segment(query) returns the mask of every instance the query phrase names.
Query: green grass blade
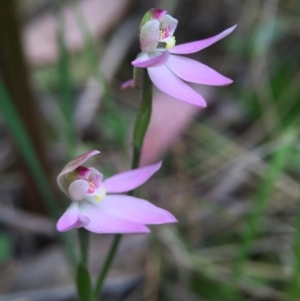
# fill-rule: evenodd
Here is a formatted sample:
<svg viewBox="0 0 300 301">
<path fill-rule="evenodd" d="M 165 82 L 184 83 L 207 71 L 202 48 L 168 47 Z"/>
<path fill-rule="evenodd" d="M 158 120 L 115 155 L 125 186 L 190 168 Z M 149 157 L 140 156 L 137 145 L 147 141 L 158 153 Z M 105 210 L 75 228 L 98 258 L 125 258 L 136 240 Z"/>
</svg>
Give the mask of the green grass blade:
<svg viewBox="0 0 300 301">
<path fill-rule="evenodd" d="M 83 13 L 80 9 L 80 5 L 78 4 L 78 0 L 72 2 L 73 6 L 73 10 L 76 18 L 77 23 L 83 37 L 86 46 L 84 50 L 85 56 L 92 74 L 101 87 L 103 87 L 104 94 L 103 97 L 104 101 L 102 105 L 106 113 L 101 119 L 103 123 L 110 127 L 114 134 L 115 138 L 115 142 L 119 144 L 120 147 L 124 147 L 126 144 L 126 134 L 127 128 L 124 124 L 125 120 L 121 114 L 120 114 L 111 90 L 107 80 L 99 64 L 99 52 L 97 44 L 92 35 L 87 24 L 87 22 Z"/>
<path fill-rule="evenodd" d="M 62 7 L 61 1 L 56 1 L 56 13 L 58 21 L 57 38 L 57 42 L 59 51 L 58 70 L 59 83 L 60 95 L 60 106 L 66 120 L 64 131 L 64 137 L 67 142 L 68 150 L 67 152 L 71 158 L 75 155 L 73 152 L 75 144 L 75 136 L 73 120 L 74 112 L 74 102 L 72 90 L 72 79 L 70 74 L 69 61 L 70 60 L 68 52 L 66 45 L 64 33 L 65 29 L 64 13 Z"/>
<path fill-rule="evenodd" d="M 55 197 L 47 178 L 39 161 L 33 145 L 30 140 L 29 136 L 11 100 L 1 80 L 0 83 L 0 107 L 7 125 L 16 143 L 36 182 L 38 188 L 40 192 L 43 197 L 43 200 L 49 213 L 53 218 L 57 218 L 59 216 L 58 207 L 55 201 Z"/>
<path fill-rule="evenodd" d="M 277 151 L 274 154 L 269 167 L 263 180 L 257 192 L 256 197 L 252 206 L 250 214 L 246 222 L 242 235 L 242 241 L 233 268 L 233 276 L 236 281 L 242 276 L 243 272 L 243 268 L 244 264 L 247 259 L 251 249 L 252 243 L 258 233 L 260 225 L 260 220 L 263 213 L 268 200 L 273 190 L 274 185 L 280 174 L 285 168 L 290 159 L 291 154 L 293 150 L 290 143 L 285 142 L 285 144 Z"/>
<path fill-rule="evenodd" d="M 295 228 L 296 228 L 294 239 L 295 240 L 294 245 L 293 252 L 294 250 L 294 262 L 292 268 L 292 274 L 287 290 L 287 294 L 292 298 L 298 299 L 300 295 L 300 200 L 298 200 L 298 205 Z"/>
</svg>

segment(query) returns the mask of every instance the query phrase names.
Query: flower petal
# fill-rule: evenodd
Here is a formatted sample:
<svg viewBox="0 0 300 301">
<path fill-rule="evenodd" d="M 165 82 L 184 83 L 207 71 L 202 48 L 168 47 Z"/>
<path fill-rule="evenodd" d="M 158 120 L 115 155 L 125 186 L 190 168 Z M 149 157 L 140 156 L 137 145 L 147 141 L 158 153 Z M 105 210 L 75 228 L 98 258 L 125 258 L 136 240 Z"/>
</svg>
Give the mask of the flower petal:
<svg viewBox="0 0 300 301">
<path fill-rule="evenodd" d="M 165 16 L 167 12 L 168 11 L 158 8 L 154 8 L 150 10 L 151 16 L 153 19 L 157 19 L 160 22 L 162 22 L 165 17 Z"/>
<path fill-rule="evenodd" d="M 70 197 L 75 201 L 79 201 L 83 199 L 87 195 L 89 187 L 89 182 L 85 180 L 81 179 L 73 181 L 69 186 L 68 189 Z"/>
<path fill-rule="evenodd" d="M 162 162 L 160 162 L 155 164 L 120 173 L 109 178 L 104 181 L 104 185 L 108 193 L 121 193 L 126 192 L 132 190 L 146 182 L 161 166 Z"/>
<path fill-rule="evenodd" d="M 173 35 L 176 29 L 178 22 L 178 20 L 174 18 L 167 14 L 164 19 L 162 23 L 161 21 L 160 28 L 163 34 L 165 34 L 166 35 L 162 37 L 164 38 L 173 36 Z"/>
<path fill-rule="evenodd" d="M 87 152 L 73 159 L 65 166 L 60 174 L 60 175 L 68 173 L 75 170 L 75 169 L 81 165 L 88 159 L 91 157 L 100 153 L 101 152 L 97 150 L 93 150 L 88 152 Z"/>
<path fill-rule="evenodd" d="M 166 64 L 172 71 L 182 79 L 186 81 L 194 83 L 210 85 L 219 86 L 227 85 L 233 82 L 232 80 L 223 76 L 211 68 L 203 64 L 192 59 L 176 55 L 170 55 L 170 57 Z"/>
<path fill-rule="evenodd" d="M 169 52 L 167 51 L 162 51 L 164 52 L 158 51 L 150 55 L 147 53 L 143 53 L 133 61 L 130 63 L 135 67 L 144 68 L 153 67 L 157 67 L 162 65 L 166 63 L 169 57 Z"/>
<path fill-rule="evenodd" d="M 203 97 L 200 95 L 189 86 L 185 83 L 166 66 L 165 65 L 155 68 L 148 68 L 148 72 L 150 77 L 152 81 L 158 89 L 169 95 L 186 102 L 190 104 L 195 105 L 199 107 L 206 107 L 206 103 Z"/>
<path fill-rule="evenodd" d="M 145 225 L 134 223 L 116 216 L 110 212 L 106 210 L 107 206 L 103 206 L 101 201 L 98 206 L 87 202 L 80 202 L 80 209 L 84 215 L 88 216 L 90 220 L 89 224 L 84 227 L 91 232 L 100 233 L 122 233 L 126 234 L 135 233 L 146 233 L 151 232 Z"/>
<path fill-rule="evenodd" d="M 57 183 L 60 189 L 67 195 L 68 195 L 67 188 L 66 178 L 62 176 L 73 171 L 91 157 L 100 153 L 101 152 L 97 150 L 93 150 L 85 153 L 73 159 L 65 166 L 61 172 L 57 177 Z"/>
<path fill-rule="evenodd" d="M 124 195 L 109 195 L 104 198 L 102 203 L 104 207 L 105 206 L 116 216 L 130 221 L 135 223 L 148 224 L 155 224 L 170 223 L 177 222 L 176 218 L 169 212 L 163 209 L 156 206 L 145 200 L 138 198 L 130 196 Z"/>
<path fill-rule="evenodd" d="M 185 54 L 194 53 L 199 51 L 209 46 L 222 39 L 228 35 L 235 29 L 237 25 L 236 25 L 229 28 L 217 35 L 209 38 L 193 42 L 178 45 L 171 49 L 170 52 L 176 54 Z"/>
<path fill-rule="evenodd" d="M 155 19 L 152 20 L 148 21 L 142 26 L 142 27 L 140 31 L 140 46 L 143 52 L 153 52 L 156 48 L 158 44 L 159 38 L 159 21 Z"/>
<path fill-rule="evenodd" d="M 88 181 L 92 183 L 95 188 L 99 187 L 99 186 L 101 183 L 103 179 L 103 174 L 102 174 L 96 169 L 92 167 L 89 168 L 90 172 L 88 179 Z"/>
<path fill-rule="evenodd" d="M 129 88 L 135 88 L 136 86 L 134 79 L 130 79 L 132 80 L 128 80 L 122 83 L 121 87 L 121 91 L 122 90 Z"/>
<path fill-rule="evenodd" d="M 76 202 L 77 203 L 72 203 L 66 211 L 60 218 L 57 223 L 56 227 L 58 231 L 63 232 L 70 230 L 74 228 L 78 228 L 79 227 L 88 225 L 90 223 L 90 219 L 86 216 L 81 213 L 79 209 L 78 203 Z"/>
</svg>

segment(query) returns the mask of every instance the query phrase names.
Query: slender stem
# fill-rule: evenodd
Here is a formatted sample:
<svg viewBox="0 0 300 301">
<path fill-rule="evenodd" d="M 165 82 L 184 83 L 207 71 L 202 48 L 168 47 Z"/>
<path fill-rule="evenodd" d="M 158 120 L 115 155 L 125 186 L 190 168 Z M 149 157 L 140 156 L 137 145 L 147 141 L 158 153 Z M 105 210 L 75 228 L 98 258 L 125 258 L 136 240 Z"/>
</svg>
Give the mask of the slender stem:
<svg viewBox="0 0 300 301">
<path fill-rule="evenodd" d="M 90 274 L 87 266 L 88 262 L 89 239 L 89 232 L 83 228 L 79 228 L 77 232 L 78 234 L 80 250 L 80 256 L 81 258 L 77 266 L 76 277 L 76 285 L 79 298 L 82 301 L 90 301 L 92 300 L 93 292 Z"/>
<path fill-rule="evenodd" d="M 78 231 L 78 235 L 80 248 L 81 262 L 85 265 L 87 265 L 88 261 L 89 240 L 89 238 L 90 236 L 88 231 L 83 228 L 79 228 Z"/>
<path fill-rule="evenodd" d="M 97 279 L 95 288 L 94 293 L 94 300 L 98 300 L 96 299 L 100 296 L 103 284 L 109 271 L 115 257 L 119 244 L 121 240 L 122 235 L 120 234 L 116 234 L 114 237 L 113 241 L 110 248 L 103 266 Z"/>
<path fill-rule="evenodd" d="M 152 110 L 152 83 L 149 77 L 148 73 L 146 69 L 141 69 L 140 76 L 141 74 L 141 104 L 138 112 L 136 118 L 134 130 L 133 141 L 133 153 L 132 168 L 138 168 L 144 139 L 150 121 Z"/>
<path fill-rule="evenodd" d="M 152 83 L 149 77 L 148 73 L 146 69 L 141 69 L 141 104 L 138 112 L 136 118 L 133 137 L 133 151 L 132 168 L 138 168 L 144 139 L 150 121 L 152 109 Z M 104 281 L 110 269 L 116 254 L 119 244 L 123 235 L 117 233 L 114 237 L 112 244 L 108 253 L 106 259 L 97 279 L 95 288 L 94 293 L 94 300 L 96 301 L 100 295 Z M 132 195 L 132 191 L 128 193 Z"/>
<path fill-rule="evenodd" d="M 132 166 L 131 164 L 132 169 L 137 168 L 139 164 L 141 153 L 140 149 L 135 146 L 133 146 L 134 151 L 133 153 Z"/>
</svg>

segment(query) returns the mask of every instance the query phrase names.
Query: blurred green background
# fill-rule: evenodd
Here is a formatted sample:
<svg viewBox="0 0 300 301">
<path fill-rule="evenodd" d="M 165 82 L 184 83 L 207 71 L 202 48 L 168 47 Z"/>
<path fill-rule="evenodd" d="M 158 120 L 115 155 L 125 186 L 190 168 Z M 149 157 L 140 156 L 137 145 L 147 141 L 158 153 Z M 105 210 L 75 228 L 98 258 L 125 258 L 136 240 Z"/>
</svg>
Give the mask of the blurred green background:
<svg viewBox="0 0 300 301">
<path fill-rule="evenodd" d="M 30 300 L 76 300 L 73 281 L 72 265 L 77 255 L 77 243 L 72 232 L 58 236 L 55 229 L 55 220 L 69 204 L 56 187 L 55 178 L 67 161 L 76 155 L 97 148 L 102 152 L 92 163 L 106 176 L 129 168 L 132 154 L 132 132 L 135 115 L 139 102 L 139 90 L 120 91 L 120 83 L 132 77 L 131 62 L 139 52 L 138 35 L 139 20 L 149 8 L 158 7 L 165 9 L 179 21 L 175 34 L 177 44 L 208 38 L 238 23 L 236 30 L 229 36 L 208 48 L 191 56 L 235 81 L 228 87 L 193 86 L 208 101 L 208 108 L 200 110 L 155 91 L 153 115 L 142 158 L 142 165 L 164 159 L 161 172 L 139 190 L 139 195 L 172 212 L 179 220 L 178 224 L 151 227 L 152 234 L 144 236 L 126 236 L 104 290 L 106 300 L 189 301 L 300 300 L 300 187 L 299 131 L 300 117 L 300 0 L 212 0 L 167 0 L 155 1 L 121 0 L 19 1 L 3 0 L 0 13 L 0 288 L 0 301 L 15 300 L 21 296 Z M 110 235 L 92 235 L 91 268 L 95 273 L 100 266 L 111 239 Z"/>
</svg>

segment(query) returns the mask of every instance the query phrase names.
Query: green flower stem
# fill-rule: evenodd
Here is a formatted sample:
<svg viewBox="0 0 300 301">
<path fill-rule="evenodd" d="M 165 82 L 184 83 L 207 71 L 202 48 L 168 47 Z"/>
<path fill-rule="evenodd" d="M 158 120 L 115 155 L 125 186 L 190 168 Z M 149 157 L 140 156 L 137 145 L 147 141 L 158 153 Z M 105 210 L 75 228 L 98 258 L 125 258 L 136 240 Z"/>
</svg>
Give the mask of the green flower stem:
<svg viewBox="0 0 300 301">
<path fill-rule="evenodd" d="M 152 109 L 152 83 L 149 77 L 148 73 L 146 69 L 140 69 L 141 79 L 141 104 L 139 110 L 137 114 L 134 128 L 133 141 L 133 150 L 132 169 L 137 168 L 139 165 L 140 157 L 144 139 L 150 121 Z M 109 271 L 114 259 L 120 243 L 122 235 L 116 234 L 114 237 L 112 244 L 108 253 L 103 267 L 98 276 L 94 292 L 94 300 L 97 301 L 101 293 L 103 284 Z"/>
<path fill-rule="evenodd" d="M 106 259 L 97 279 L 96 284 L 94 291 L 94 298 L 93 300 L 97 301 L 101 293 L 104 281 L 105 280 L 108 273 L 115 257 L 119 244 L 121 240 L 122 236 L 121 234 L 116 234 L 113 239 L 110 249 L 107 255 Z"/>
<path fill-rule="evenodd" d="M 89 239 L 89 232 L 85 229 L 80 227 L 77 231 L 78 235 L 80 250 L 80 255 L 81 259 L 77 266 L 76 275 L 76 285 L 78 294 L 81 301 L 91 301 L 92 299 L 92 286 L 90 274 L 87 267 L 88 261 Z"/>
<path fill-rule="evenodd" d="M 150 121 L 152 110 L 152 83 L 149 77 L 148 73 L 146 69 L 141 69 L 140 72 L 141 80 L 140 78 L 141 86 L 141 104 L 138 112 L 136 118 L 133 137 L 133 146 L 134 150 L 133 152 L 132 169 L 137 168 L 139 165 L 140 157 L 144 139 Z"/>
<path fill-rule="evenodd" d="M 89 238 L 90 234 L 87 230 L 83 228 L 79 228 L 78 231 L 78 235 L 80 247 L 81 262 L 87 265 L 88 261 L 88 256 L 89 242 Z"/>
</svg>

